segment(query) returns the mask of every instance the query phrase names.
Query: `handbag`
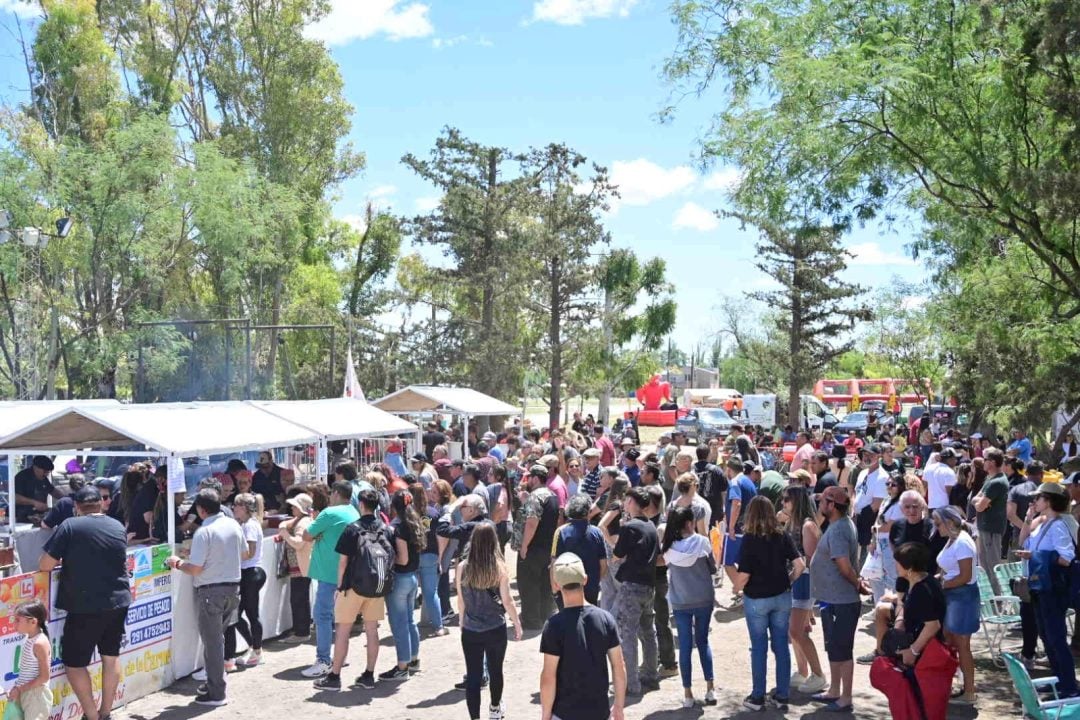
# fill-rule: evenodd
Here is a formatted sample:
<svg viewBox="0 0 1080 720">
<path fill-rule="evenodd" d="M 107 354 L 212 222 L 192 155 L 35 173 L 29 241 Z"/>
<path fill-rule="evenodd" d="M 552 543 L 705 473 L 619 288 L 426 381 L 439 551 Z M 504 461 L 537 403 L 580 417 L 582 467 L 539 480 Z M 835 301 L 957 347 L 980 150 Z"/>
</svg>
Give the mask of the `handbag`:
<svg viewBox="0 0 1080 720">
<path fill-rule="evenodd" d="M 1029 581 L 1027 577 L 1018 577 L 1010 579 L 1010 587 L 1012 594 L 1016 596 L 1023 603 L 1031 603 L 1031 595 Z"/>
</svg>

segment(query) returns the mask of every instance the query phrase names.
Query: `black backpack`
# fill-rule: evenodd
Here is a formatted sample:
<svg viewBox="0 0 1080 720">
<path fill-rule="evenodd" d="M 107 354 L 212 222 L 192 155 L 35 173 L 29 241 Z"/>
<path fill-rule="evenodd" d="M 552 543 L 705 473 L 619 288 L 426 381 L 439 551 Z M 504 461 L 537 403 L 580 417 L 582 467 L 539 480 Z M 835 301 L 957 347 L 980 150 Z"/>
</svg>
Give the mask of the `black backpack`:
<svg viewBox="0 0 1080 720">
<path fill-rule="evenodd" d="M 386 534 L 384 525 L 379 521 L 375 526 L 367 528 L 361 527 L 358 532 L 356 552 L 352 562 L 350 581 L 351 589 L 362 597 L 374 598 L 388 596 L 393 586 L 394 577 L 393 568 L 395 556 L 394 550 Z"/>
</svg>

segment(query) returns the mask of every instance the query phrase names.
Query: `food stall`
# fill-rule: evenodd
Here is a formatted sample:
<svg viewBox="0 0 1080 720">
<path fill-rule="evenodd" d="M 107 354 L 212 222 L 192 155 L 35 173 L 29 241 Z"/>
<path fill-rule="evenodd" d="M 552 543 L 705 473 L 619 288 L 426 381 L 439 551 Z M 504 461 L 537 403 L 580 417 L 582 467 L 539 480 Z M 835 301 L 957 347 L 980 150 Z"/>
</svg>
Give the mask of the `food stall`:
<svg viewBox="0 0 1080 720">
<path fill-rule="evenodd" d="M 473 389 L 440 386 L 410 385 L 371 403 L 376 408 L 396 415 L 409 416 L 432 416 L 436 414 L 446 414 L 457 415 L 462 418 L 462 427 L 466 429 L 466 438 L 470 418 L 482 416 L 522 416 L 521 409 Z M 452 459 L 463 459 L 466 453 L 462 443 L 452 441 L 449 445 Z"/>
</svg>

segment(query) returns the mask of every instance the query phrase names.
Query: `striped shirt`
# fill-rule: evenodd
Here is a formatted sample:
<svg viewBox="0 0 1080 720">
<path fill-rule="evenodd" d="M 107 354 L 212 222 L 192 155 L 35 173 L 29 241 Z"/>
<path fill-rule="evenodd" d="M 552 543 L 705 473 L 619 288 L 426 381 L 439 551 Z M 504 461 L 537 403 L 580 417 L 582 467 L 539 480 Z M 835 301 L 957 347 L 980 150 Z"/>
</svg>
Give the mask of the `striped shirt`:
<svg viewBox="0 0 1080 720">
<path fill-rule="evenodd" d="M 27 636 L 24 640 L 20 652 L 20 658 L 17 685 L 24 685 L 34 681 L 39 676 L 40 670 L 38 661 L 34 652 L 34 644 L 37 636 Z"/>
</svg>

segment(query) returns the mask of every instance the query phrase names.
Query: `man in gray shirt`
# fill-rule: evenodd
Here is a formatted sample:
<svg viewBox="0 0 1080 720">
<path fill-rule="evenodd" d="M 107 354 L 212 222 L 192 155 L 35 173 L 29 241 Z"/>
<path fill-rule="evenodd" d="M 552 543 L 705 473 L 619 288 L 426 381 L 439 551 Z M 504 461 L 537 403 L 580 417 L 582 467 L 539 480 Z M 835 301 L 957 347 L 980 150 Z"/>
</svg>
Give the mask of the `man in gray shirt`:
<svg viewBox="0 0 1080 720">
<path fill-rule="evenodd" d="M 831 485 L 822 493 L 819 508 L 830 524 L 818 544 L 810 563 L 811 594 L 823 604 L 821 615 L 827 653 L 830 664 L 831 685 L 827 692 L 813 696 L 813 700 L 827 703 L 826 709 L 832 711 L 846 710 L 851 707 L 854 663 L 853 653 L 854 639 L 861 608 L 860 594 L 870 594 L 869 586 L 859 578 L 857 567 L 859 548 L 855 526 L 849 516 L 850 497 L 846 488 Z"/>
<path fill-rule="evenodd" d="M 174 569 L 193 576 L 196 596 L 197 620 L 200 637 L 204 645 L 204 665 L 207 677 L 206 685 L 200 687 L 194 703 L 201 705 L 225 706 L 224 631 L 239 605 L 239 585 L 241 574 L 241 556 L 245 545 L 240 524 L 222 514 L 220 497 L 217 491 L 208 488 L 200 490 L 195 499 L 194 508 L 201 522 L 193 537 L 188 561 L 172 555 L 166 563 Z"/>
</svg>

